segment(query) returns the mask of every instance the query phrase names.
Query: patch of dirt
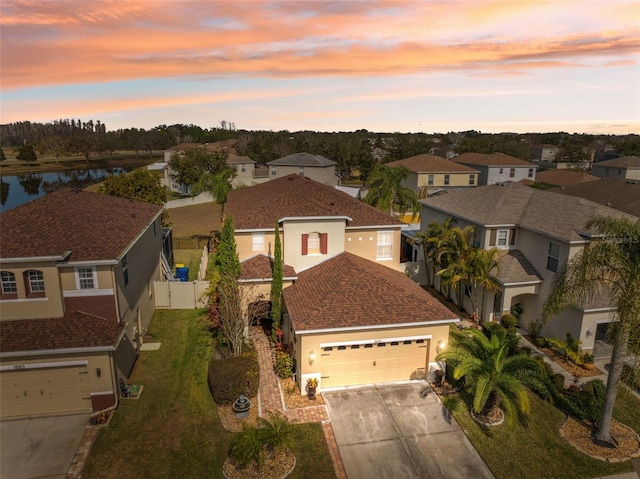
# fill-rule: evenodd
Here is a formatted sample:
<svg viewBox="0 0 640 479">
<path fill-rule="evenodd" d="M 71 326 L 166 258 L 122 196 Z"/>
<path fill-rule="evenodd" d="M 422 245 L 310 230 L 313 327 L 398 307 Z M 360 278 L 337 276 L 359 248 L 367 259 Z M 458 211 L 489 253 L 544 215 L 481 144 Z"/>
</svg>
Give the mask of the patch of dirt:
<svg viewBox="0 0 640 479">
<path fill-rule="evenodd" d="M 244 469 L 239 469 L 230 458 L 226 460 L 223 466 L 223 471 L 226 477 L 233 479 L 280 479 L 286 477 L 294 469 L 296 462 L 295 457 L 291 451 L 287 449 L 277 452 L 265 461 L 261 469 L 258 469 L 255 463 L 252 463 Z"/>
<path fill-rule="evenodd" d="M 224 429 L 230 432 L 239 432 L 243 430 L 243 423 L 247 426 L 253 427 L 257 426 L 258 420 L 258 401 L 256 397 L 250 398 L 251 406 L 248 417 L 240 420 L 235 414 L 231 405 L 217 405 L 218 414 Z"/>
<path fill-rule="evenodd" d="M 560 354 L 551 349 L 538 347 L 538 349 L 551 359 L 553 361 L 567 371 L 573 376 L 577 376 L 578 378 L 599 376 L 604 373 L 597 368 L 595 366 L 593 370 L 588 370 L 572 362 L 567 360 Z"/>
<path fill-rule="evenodd" d="M 301 395 L 298 386 L 291 377 L 286 379 L 279 379 L 285 402 L 286 409 L 290 409 L 301 408 L 325 404 L 321 393 L 316 393 L 315 400 L 311 400 L 307 395 Z"/>
<path fill-rule="evenodd" d="M 170 221 L 172 225 L 174 238 L 178 237 L 189 238 L 197 236 L 208 237 L 221 229 L 220 214 L 221 206 L 213 202 L 196 205 L 168 209 Z"/>
<path fill-rule="evenodd" d="M 612 419 L 610 434 L 616 446 L 609 446 L 598 443 L 595 439 L 594 434 L 596 430 L 595 427 L 587 423 L 569 417 L 560 429 L 560 434 L 572 445 L 582 452 L 595 458 L 612 462 L 623 461 L 640 456 L 640 440 L 637 434 L 631 428 Z"/>
</svg>

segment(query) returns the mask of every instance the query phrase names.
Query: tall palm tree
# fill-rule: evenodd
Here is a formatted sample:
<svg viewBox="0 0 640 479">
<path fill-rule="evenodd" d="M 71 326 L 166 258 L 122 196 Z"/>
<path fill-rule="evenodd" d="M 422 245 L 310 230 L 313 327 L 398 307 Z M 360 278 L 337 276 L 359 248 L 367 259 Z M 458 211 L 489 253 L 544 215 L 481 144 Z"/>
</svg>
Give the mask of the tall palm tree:
<svg viewBox="0 0 640 479">
<path fill-rule="evenodd" d="M 474 312 L 481 320 L 483 319 L 486 293 L 491 292 L 495 293 L 500 290 L 500 285 L 495 276 L 498 272 L 498 252 L 497 248 L 493 248 L 486 250 L 478 248 L 474 248 L 471 252 L 470 256 L 469 283 L 473 286 L 472 305 Z M 478 293 L 480 289 L 482 292 L 480 314 L 478 315 Z"/>
<path fill-rule="evenodd" d="M 449 216 L 443 223 L 431 222 L 427 227 L 426 231 L 422 231 L 413 236 L 414 242 L 421 244 L 430 287 L 434 287 L 435 273 L 435 269 L 438 264 L 436 258 L 439 247 L 446 231 L 450 228 L 453 220 Z"/>
<path fill-rule="evenodd" d="M 217 203 L 221 206 L 221 218 L 224 218 L 224 209 L 227 201 L 227 197 L 232 188 L 231 182 L 235 177 L 237 173 L 234 167 L 228 166 L 215 173 L 206 172 L 201 175 L 192 189 L 192 194 L 195 195 L 205 191 L 209 192 Z"/>
<path fill-rule="evenodd" d="M 463 228 L 457 227 L 449 228 L 443 236 L 438 249 L 437 257 L 437 261 L 442 264 L 442 268 L 436 274 L 441 276 L 443 284 L 449 288 L 449 296 L 451 287 L 456 291 L 458 306 L 463 309 L 464 285 L 469 276 L 470 267 L 470 260 L 472 249 L 472 240 L 474 232 L 474 227 L 469 225 Z"/>
<path fill-rule="evenodd" d="M 489 323 L 487 326 L 488 336 L 482 330 L 468 329 L 462 331 L 452 330 L 452 346 L 438 355 L 436 360 L 449 360 L 453 368 L 453 378 L 458 379 L 465 378 L 465 387 L 469 389 L 473 396 L 473 412 L 478 415 L 485 414 L 495 407 L 500 407 L 505 413 L 508 423 L 512 423 L 515 417 L 529 412 L 530 406 L 526 385 L 534 385 L 539 388 L 543 387 L 541 378 L 544 371 L 542 365 L 531 356 L 524 353 L 518 353 L 510 356 L 509 352 L 518 340 L 518 336 L 509 336 L 504 328 L 496 323 Z"/>
<path fill-rule="evenodd" d="M 407 179 L 411 174 L 410 170 L 403 166 L 397 167 L 390 167 L 383 165 L 376 165 L 368 177 L 369 189 L 364 201 L 371 205 L 388 211 L 392 217 L 395 205 L 402 216 L 408 211 L 412 211 L 415 217 L 418 210 L 417 194 L 409 188 L 403 186 L 403 180 Z"/>
<path fill-rule="evenodd" d="M 554 279 L 551 293 L 547 299 L 543 308 L 543 320 L 547 321 L 558 314 L 570 304 L 579 304 L 591 299 L 608 296 L 611 306 L 615 308 L 616 321 L 610 324 L 608 333 L 613 344 L 610 369 L 607 382 L 605 405 L 596 435 L 598 440 L 611 442 L 610 427 L 619 382 L 630 343 L 637 344 L 640 339 L 640 221 L 634 222 L 628 219 L 603 216 L 595 216 L 586 223 L 585 228 L 592 233 L 593 240 L 580 252 L 575 255 L 559 270 Z"/>
</svg>

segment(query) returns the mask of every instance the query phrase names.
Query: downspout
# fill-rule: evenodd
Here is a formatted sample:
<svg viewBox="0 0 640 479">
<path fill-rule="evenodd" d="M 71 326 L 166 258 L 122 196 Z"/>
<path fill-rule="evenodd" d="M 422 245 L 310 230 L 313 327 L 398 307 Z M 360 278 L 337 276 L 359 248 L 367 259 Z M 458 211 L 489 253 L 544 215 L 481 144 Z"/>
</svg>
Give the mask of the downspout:
<svg viewBox="0 0 640 479">
<path fill-rule="evenodd" d="M 118 296 L 118 289 L 116 280 L 115 276 L 114 265 L 111 269 L 112 282 L 114 294 L 114 304 L 116 313 L 117 323 L 121 323 L 120 311 L 119 307 Z"/>
<path fill-rule="evenodd" d="M 118 380 L 116 372 L 114 366 L 114 360 L 113 353 L 109 351 L 109 356 L 110 360 L 109 363 L 110 371 L 112 379 L 112 386 L 114 390 L 114 395 L 115 401 L 113 405 L 102 410 L 95 412 L 90 415 L 90 423 L 93 418 L 105 413 L 113 411 L 118 408 L 119 404 L 119 395 Z"/>
</svg>

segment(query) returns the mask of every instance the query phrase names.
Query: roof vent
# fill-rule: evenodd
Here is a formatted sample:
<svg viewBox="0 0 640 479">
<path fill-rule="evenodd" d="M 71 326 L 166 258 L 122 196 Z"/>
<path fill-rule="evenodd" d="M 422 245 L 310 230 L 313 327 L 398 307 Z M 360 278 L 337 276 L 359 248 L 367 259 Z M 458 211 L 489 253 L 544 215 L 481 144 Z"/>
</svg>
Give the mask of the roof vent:
<svg viewBox="0 0 640 479">
<path fill-rule="evenodd" d="M 607 201 L 606 206 L 611 207 L 611 203 L 609 201 L 608 203 Z"/>
</svg>

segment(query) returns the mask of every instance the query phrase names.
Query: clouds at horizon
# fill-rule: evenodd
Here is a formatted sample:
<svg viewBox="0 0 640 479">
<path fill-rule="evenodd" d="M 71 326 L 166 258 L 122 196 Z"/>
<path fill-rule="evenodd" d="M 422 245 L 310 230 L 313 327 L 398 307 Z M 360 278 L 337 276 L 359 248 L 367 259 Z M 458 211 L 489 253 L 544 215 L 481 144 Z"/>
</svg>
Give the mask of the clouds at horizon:
<svg viewBox="0 0 640 479">
<path fill-rule="evenodd" d="M 116 1 L 84 2 L 58 1 L 2 1 L 1 36 L 2 123 L 24 120 L 45 121 L 68 117 L 101 118 L 112 128 L 188 122 L 210 126 L 225 118 L 246 129 L 383 129 L 415 131 L 420 124 L 436 125 L 440 117 L 448 124 L 464 127 L 484 130 L 483 125 L 575 125 L 580 128 L 638 131 L 640 124 L 640 46 L 639 7 L 636 1 L 550 1 L 320 2 Z M 539 103 L 547 98 L 546 116 Z M 507 111 L 506 105 L 518 105 L 518 111 Z M 336 119 L 332 128 L 331 111 Z"/>
</svg>

